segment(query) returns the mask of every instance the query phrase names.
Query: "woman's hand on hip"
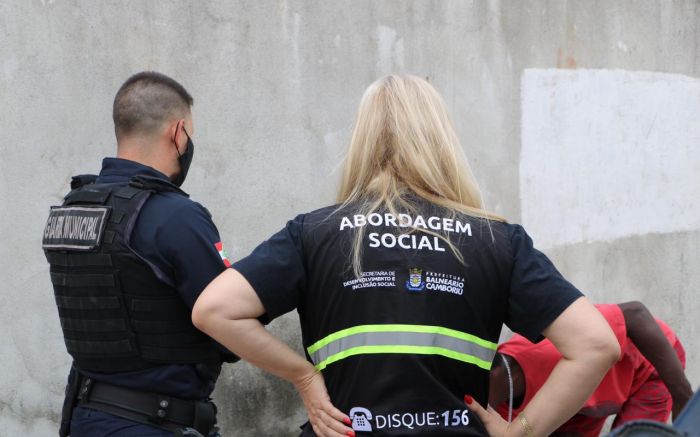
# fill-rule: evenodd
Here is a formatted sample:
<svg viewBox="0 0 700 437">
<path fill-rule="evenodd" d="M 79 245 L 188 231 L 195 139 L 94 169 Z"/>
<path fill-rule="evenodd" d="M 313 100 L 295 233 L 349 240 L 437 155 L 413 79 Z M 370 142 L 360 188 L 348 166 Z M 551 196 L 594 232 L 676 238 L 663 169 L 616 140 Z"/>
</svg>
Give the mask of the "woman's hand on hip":
<svg viewBox="0 0 700 437">
<path fill-rule="evenodd" d="M 489 435 L 493 437 L 497 437 L 506 436 L 510 424 L 500 416 L 493 408 L 489 406 L 485 409 L 475 400 L 469 395 L 465 395 L 464 400 L 471 412 L 478 416 L 481 421 L 484 425 Z"/>
<path fill-rule="evenodd" d="M 313 369 L 307 376 L 295 384 L 296 390 L 300 393 L 308 415 L 311 424 L 315 433 L 320 437 L 354 437 L 355 433 L 350 426 L 351 422 L 348 416 L 339 410 L 332 404 L 325 385 L 323 377 L 320 372 Z"/>
</svg>

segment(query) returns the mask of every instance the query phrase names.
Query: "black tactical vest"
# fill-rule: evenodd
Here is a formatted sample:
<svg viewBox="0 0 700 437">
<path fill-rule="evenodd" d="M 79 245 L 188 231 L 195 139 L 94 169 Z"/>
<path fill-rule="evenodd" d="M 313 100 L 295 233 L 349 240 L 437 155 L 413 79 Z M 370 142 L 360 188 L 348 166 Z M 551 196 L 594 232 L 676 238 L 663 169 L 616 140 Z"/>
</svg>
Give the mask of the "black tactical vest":
<svg viewBox="0 0 700 437">
<path fill-rule="evenodd" d="M 191 311 L 172 287 L 159 280 L 146 261 L 130 248 L 130 237 L 142 207 L 151 195 L 160 192 L 174 192 L 187 195 L 173 185 L 155 178 L 137 177 L 131 179 L 128 185 L 94 184 L 95 176 L 73 177 L 72 190 L 66 197 L 62 207 L 52 207 L 43 238 L 43 248 L 50 267 L 50 274 L 67 350 L 81 369 L 99 372 L 118 372 L 144 369 L 164 364 L 185 363 L 221 363 L 222 357 L 214 342 L 191 324 Z"/>
</svg>

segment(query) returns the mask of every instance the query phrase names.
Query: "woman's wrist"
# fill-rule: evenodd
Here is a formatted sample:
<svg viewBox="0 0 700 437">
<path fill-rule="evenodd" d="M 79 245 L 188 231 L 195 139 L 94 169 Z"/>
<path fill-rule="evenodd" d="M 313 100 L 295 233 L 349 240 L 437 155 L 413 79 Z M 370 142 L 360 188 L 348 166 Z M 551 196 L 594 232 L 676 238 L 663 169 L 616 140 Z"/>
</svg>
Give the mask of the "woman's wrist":
<svg viewBox="0 0 700 437">
<path fill-rule="evenodd" d="M 526 417 L 524 413 L 524 411 L 517 416 L 516 420 L 520 425 L 524 433 L 525 437 L 535 437 L 535 434 L 533 429 Z"/>
<path fill-rule="evenodd" d="M 514 437 L 518 435 L 518 434 L 513 432 L 511 428 L 512 428 L 513 422 L 509 422 L 504 432 L 504 437 Z"/>
<path fill-rule="evenodd" d="M 306 361 L 306 365 L 298 369 L 295 373 L 289 380 L 293 384 L 297 390 L 302 391 L 310 385 L 317 373 L 320 373 L 312 364 Z"/>
<path fill-rule="evenodd" d="M 533 429 L 523 412 L 511 421 L 506 428 L 504 434 L 505 437 L 536 437 Z"/>
</svg>

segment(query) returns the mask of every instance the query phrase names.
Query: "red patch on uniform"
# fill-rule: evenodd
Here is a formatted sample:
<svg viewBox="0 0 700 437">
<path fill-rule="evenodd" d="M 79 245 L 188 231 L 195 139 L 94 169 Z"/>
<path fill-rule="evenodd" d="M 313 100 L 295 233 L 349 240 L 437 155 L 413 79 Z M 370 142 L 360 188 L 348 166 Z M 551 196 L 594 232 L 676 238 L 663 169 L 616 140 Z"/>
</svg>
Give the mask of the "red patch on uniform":
<svg viewBox="0 0 700 437">
<path fill-rule="evenodd" d="M 225 250 L 224 251 L 223 243 L 221 242 L 217 242 L 216 244 L 215 242 L 215 247 L 225 266 L 227 267 L 231 267 L 231 263 Z"/>
</svg>

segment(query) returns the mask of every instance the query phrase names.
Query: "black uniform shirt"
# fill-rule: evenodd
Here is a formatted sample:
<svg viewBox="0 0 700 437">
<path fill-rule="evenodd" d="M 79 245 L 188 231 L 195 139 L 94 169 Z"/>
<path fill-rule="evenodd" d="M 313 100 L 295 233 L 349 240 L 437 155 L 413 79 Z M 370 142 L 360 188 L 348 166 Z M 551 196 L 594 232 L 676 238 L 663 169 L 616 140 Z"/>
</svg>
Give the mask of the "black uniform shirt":
<svg viewBox="0 0 700 437">
<path fill-rule="evenodd" d="M 185 303 L 191 308 L 201 292 L 226 266 L 216 246 L 221 241 L 218 232 L 207 211 L 199 204 L 177 193 L 164 192 L 151 196 L 142 209 L 131 237 L 132 249 L 148 262 L 160 280 L 175 288 Z M 82 371 L 95 379 L 127 387 L 188 399 L 205 399 L 211 394 L 221 366 L 214 367 L 202 364 L 176 364 L 160 366 L 145 370 L 111 374 L 104 374 Z M 152 168 L 133 161 L 115 158 L 105 158 L 96 183 L 127 184 L 131 177 L 141 175 L 169 180 L 167 176 Z"/>
<path fill-rule="evenodd" d="M 470 394 L 485 406 L 488 394 L 488 374 L 503 323 L 535 342 L 541 338 L 541 332 L 581 293 L 561 276 L 546 256 L 534 248 L 531 240 L 522 227 L 453 213 L 420 201 L 416 211 L 396 215 L 384 212 L 363 216 L 350 208 L 343 210 L 330 207 L 296 217 L 286 227 L 256 248 L 252 254 L 233 265 L 256 289 L 270 320 L 296 308 L 299 312 L 306 355 L 324 375 L 331 399 L 337 407 L 351 416 L 354 431 L 382 435 L 487 435 L 477 417 L 464 408 L 463 394 Z M 356 278 L 349 264 L 353 237 L 362 232 L 362 277 Z M 439 235 L 447 236 L 462 260 Z M 307 424 L 304 435 L 313 435 Z"/>
</svg>

